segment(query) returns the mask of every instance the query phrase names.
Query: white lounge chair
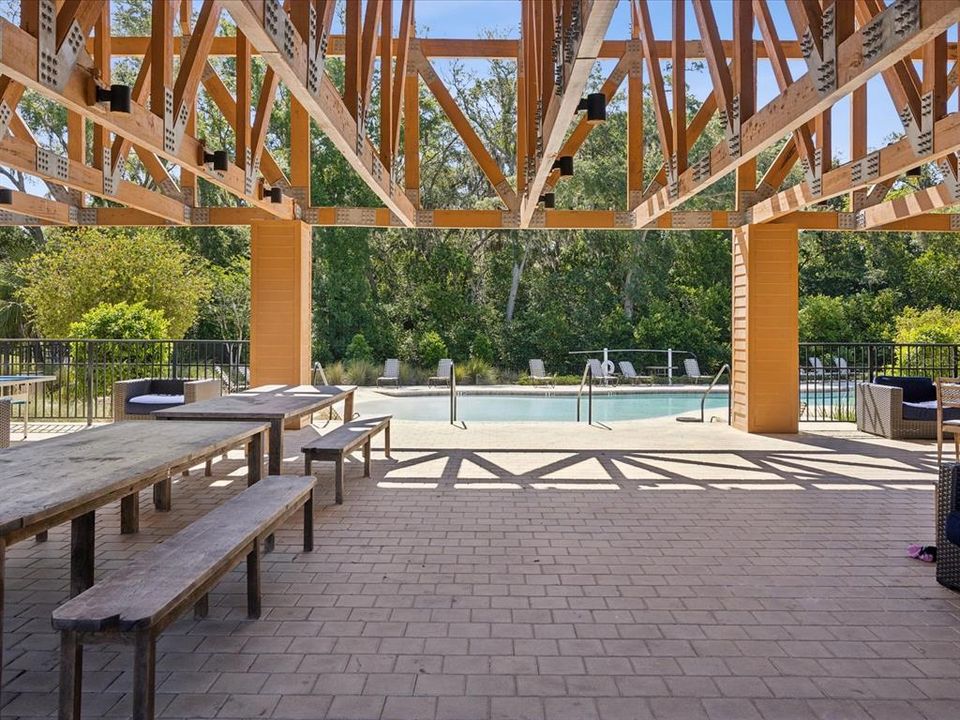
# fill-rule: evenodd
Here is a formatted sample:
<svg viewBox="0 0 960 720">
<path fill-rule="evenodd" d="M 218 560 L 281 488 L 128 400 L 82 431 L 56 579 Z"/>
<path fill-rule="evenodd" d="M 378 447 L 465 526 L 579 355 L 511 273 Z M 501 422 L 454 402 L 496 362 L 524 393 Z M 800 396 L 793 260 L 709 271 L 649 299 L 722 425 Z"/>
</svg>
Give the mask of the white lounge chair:
<svg viewBox="0 0 960 720">
<path fill-rule="evenodd" d="M 697 359 L 695 358 L 687 358 L 683 360 L 684 370 L 686 376 L 695 380 L 698 385 L 702 379 L 711 380 L 713 376 L 702 374 Z"/>
<path fill-rule="evenodd" d="M 437 384 L 449 384 L 450 378 L 450 374 L 453 363 L 452 359 L 442 359 L 438 362 L 437 373 L 435 376 L 428 378 L 428 387 Z"/>
<path fill-rule="evenodd" d="M 810 356 L 808 359 L 808 365 L 801 369 L 801 377 L 823 378 L 825 374 L 824 364 L 820 358 L 815 356 Z"/>
<path fill-rule="evenodd" d="M 379 387 L 386 383 L 393 383 L 399 388 L 400 376 L 400 363 L 399 359 L 387 359 L 385 362 L 382 376 L 377 379 L 377 386 Z"/>
<path fill-rule="evenodd" d="M 624 380 L 632 384 L 638 384 L 642 382 L 652 382 L 653 380 L 652 376 L 648 375 L 639 375 L 636 371 L 631 361 L 619 361 L 619 367 Z"/>
<path fill-rule="evenodd" d="M 528 362 L 530 379 L 533 384 L 546 384 L 553 385 L 555 380 L 553 376 L 548 376 L 542 359 L 530 359 Z"/>
<path fill-rule="evenodd" d="M 838 377 L 842 379 L 846 379 L 850 377 L 851 370 L 846 359 L 839 356 L 834 356 L 833 359 L 834 364 Z"/>
<path fill-rule="evenodd" d="M 593 381 L 602 380 L 605 385 L 611 383 L 615 385 L 619 384 L 619 378 L 615 375 L 609 374 L 604 370 L 603 365 L 598 359 L 592 358 L 588 360 L 588 362 L 591 372 Z"/>
</svg>

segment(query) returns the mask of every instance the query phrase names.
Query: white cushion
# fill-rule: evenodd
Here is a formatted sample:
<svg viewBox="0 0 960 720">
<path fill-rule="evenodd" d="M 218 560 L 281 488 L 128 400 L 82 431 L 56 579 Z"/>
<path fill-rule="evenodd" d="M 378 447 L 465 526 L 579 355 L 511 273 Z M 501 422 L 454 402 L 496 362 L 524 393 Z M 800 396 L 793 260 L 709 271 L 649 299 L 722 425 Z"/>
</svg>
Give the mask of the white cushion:
<svg viewBox="0 0 960 720">
<path fill-rule="evenodd" d="M 129 398 L 127 402 L 146 404 L 160 404 L 167 405 L 179 403 L 183 404 L 185 400 L 184 395 L 160 394 L 148 394 Z"/>
</svg>

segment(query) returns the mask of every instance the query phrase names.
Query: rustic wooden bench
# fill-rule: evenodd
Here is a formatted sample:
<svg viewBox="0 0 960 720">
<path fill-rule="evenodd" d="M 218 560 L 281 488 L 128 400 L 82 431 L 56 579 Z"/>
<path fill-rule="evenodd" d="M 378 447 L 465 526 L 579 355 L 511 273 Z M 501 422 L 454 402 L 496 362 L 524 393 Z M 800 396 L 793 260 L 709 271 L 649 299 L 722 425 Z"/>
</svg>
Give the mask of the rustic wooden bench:
<svg viewBox="0 0 960 720">
<path fill-rule="evenodd" d="M 238 494 L 169 539 L 136 556 L 131 562 L 53 611 L 53 628 L 61 632 L 59 717 L 63 720 L 79 720 L 81 709 L 83 643 L 128 643 L 134 645 L 133 719 L 148 720 L 154 717 L 156 637 L 191 606 L 197 617 L 205 617 L 208 607 L 208 591 L 246 555 L 248 616 L 255 619 L 261 614 L 260 556 L 263 539 L 276 530 L 290 515 L 303 507 L 304 515 L 303 551 L 313 550 L 313 496 L 316 483 L 315 477 L 269 476 Z"/>
<path fill-rule="evenodd" d="M 337 504 L 343 504 L 343 487 L 344 465 L 345 457 L 362 445 L 364 456 L 364 477 L 370 477 L 370 463 L 371 439 L 382 430 L 385 437 L 385 455 L 390 456 L 390 427 L 391 415 L 378 417 L 360 418 L 343 424 L 332 431 L 303 446 L 302 451 L 305 458 L 305 475 L 312 475 L 312 461 L 335 461 L 335 500 Z"/>
</svg>

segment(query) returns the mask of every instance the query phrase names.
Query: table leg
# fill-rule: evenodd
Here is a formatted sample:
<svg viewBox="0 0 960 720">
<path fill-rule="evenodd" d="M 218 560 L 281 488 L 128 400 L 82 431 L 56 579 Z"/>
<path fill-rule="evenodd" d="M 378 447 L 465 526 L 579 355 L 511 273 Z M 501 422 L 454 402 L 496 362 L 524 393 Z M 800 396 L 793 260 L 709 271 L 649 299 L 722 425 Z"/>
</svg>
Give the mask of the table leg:
<svg viewBox="0 0 960 720">
<path fill-rule="evenodd" d="M 304 507 L 304 551 L 308 552 L 313 550 L 314 542 L 314 520 L 313 511 L 315 490 L 312 489 Z"/>
<path fill-rule="evenodd" d="M 135 493 L 121 498 L 121 534 L 133 534 L 139 532 L 139 493 Z"/>
<path fill-rule="evenodd" d="M 4 605 L 4 589 L 5 567 L 5 542 L 0 538 L 0 689 L 2 689 L 3 673 L 3 650 L 4 638 L 3 627 Z"/>
<path fill-rule="evenodd" d="M 248 486 L 252 485 L 259 481 L 262 477 L 263 463 L 264 441 L 263 433 L 261 432 L 251 437 L 247 445 L 248 479 Z"/>
<path fill-rule="evenodd" d="M 270 475 L 277 475 L 281 474 L 283 447 L 283 419 L 275 419 L 270 421 L 268 471 Z"/>
<path fill-rule="evenodd" d="M 73 597 L 83 592 L 94 584 L 95 535 L 95 512 L 92 511 L 73 519 L 71 525 L 71 566 L 70 595 Z"/>
<path fill-rule="evenodd" d="M 247 573 L 248 617 L 252 619 L 261 617 L 261 594 L 260 571 L 260 540 L 254 540 L 251 550 L 248 554 L 246 563 Z"/>
<path fill-rule="evenodd" d="M 77 633 L 73 631 L 62 631 L 61 636 L 60 661 L 59 716 L 60 720 L 80 720 L 81 716 L 83 647 Z"/>
<path fill-rule="evenodd" d="M 170 510 L 172 506 L 172 482 L 171 478 L 167 478 L 154 485 L 154 502 L 155 508 L 159 511 L 165 512 Z"/>
<path fill-rule="evenodd" d="M 344 416 L 343 418 L 344 422 L 348 422 L 353 419 L 354 411 L 354 393 L 350 392 L 344 400 Z"/>
<path fill-rule="evenodd" d="M 372 441 L 368 438 L 363 447 L 364 473 L 364 477 L 370 477 L 371 467 L 371 447 Z"/>
<path fill-rule="evenodd" d="M 48 531 L 43 531 L 39 533 L 35 536 L 35 541 L 40 543 L 48 541 Z"/>
<path fill-rule="evenodd" d="M 391 434 L 389 421 L 385 428 L 385 456 L 389 458 L 391 455 Z"/>
<path fill-rule="evenodd" d="M 136 632 L 134 647 L 133 707 L 133 720 L 150 720 L 154 719 L 155 686 L 156 641 L 150 630 Z"/>
</svg>

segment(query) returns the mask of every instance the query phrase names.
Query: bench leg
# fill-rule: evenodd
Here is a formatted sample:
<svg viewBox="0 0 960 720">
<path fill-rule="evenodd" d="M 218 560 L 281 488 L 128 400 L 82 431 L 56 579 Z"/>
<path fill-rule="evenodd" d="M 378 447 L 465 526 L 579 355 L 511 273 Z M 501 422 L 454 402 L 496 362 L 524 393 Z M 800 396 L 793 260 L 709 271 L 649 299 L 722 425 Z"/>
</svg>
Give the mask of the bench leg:
<svg viewBox="0 0 960 720">
<path fill-rule="evenodd" d="M 247 557 L 247 584 L 248 606 L 248 617 L 252 619 L 260 618 L 261 612 L 260 552 L 260 540 L 254 540 L 252 548 Z"/>
<path fill-rule="evenodd" d="M 264 437 L 263 433 L 258 433 L 251 437 L 249 441 L 245 446 L 246 458 L 248 466 L 247 481 L 248 487 L 256 483 L 262 478 L 264 445 Z"/>
<path fill-rule="evenodd" d="M 312 458 L 309 452 L 306 452 L 304 458 L 304 475 L 312 475 Z"/>
<path fill-rule="evenodd" d="M 364 477 L 370 477 L 371 469 L 371 440 L 369 437 L 363 447 L 364 467 Z"/>
<path fill-rule="evenodd" d="M 76 632 L 72 631 L 62 631 L 61 636 L 59 680 L 59 720 L 79 720 L 81 716 L 82 684 L 82 657 L 83 649 Z"/>
<path fill-rule="evenodd" d="M 305 552 L 309 552 L 313 551 L 314 545 L 314 517 L 313 513 L 314 501 L 314 496 L 315 490 L 311 490 L 310 494 L 304 506 L 304 529 L 303 548 Z"/>
<path fill-rule="evenodd" d="M 170 511 L 172 504 L 172 481 L 169 477 L 154 485 L 154 503 L 156 510 L 163 512 Z"/>
<path fill-rule="evenodd" d="M 389 458 L 391 455 L 391 440 L 390 427 L 389 422 L 385 428 L 384 432 L 385 436 L 385 456 Z"/>
<path fill-rule="evenodd" d="M 95 512 L 91 511 L 71 520 L 71 563 L 70 596 L 75 597 L 90 587 L 94 584 L 95 530 Z"/>
<path fill-rule="evenodd" d="M 48 534 L 47 530 L 37 534 L 35 537 L 36 542 L 40 542 L 40 543 L 48 541 Z"/>
<path fill-rule="evenodd" d="M 205 464 L 204 475 L 208 477 L 212 476 L 212 460 L 208 459 Z"/>
<path fill-rule="evenodd" d="M 155 666 L 156 654 L 155 639 L 148 631 L 136 634 L 134 652 L 133 709 L 132 720 L 154 720 L 155 693 Z"/>
<path fill-rule="evenodd" d="M 344 458 L 342 453 L 335 463 L 335 500 L 336 504 L 343 504 L 344 469 Z"/>
<path fill-rule="evenodd" d="M 139 532 L 139 513 L 140 509 L 139 502 L 139 493 L 135 493 L 121 498 L 121 534 L 132 534 Z"/>
<path fill-rule="evenodd" d="M 204 594 L 196 603 L 194 606 L 194 619 L 203 619 L 207 617 L 209 612 L 209 594 Z"/>
</svg>

